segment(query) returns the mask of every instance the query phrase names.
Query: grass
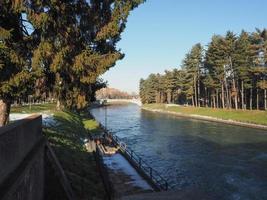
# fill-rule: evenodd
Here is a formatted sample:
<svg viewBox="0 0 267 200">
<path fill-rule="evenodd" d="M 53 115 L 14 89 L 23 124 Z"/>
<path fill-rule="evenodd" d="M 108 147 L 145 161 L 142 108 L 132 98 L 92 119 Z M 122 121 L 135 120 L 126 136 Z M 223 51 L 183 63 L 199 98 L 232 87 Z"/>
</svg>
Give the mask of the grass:
<svg viewBox="0 0 267 200">
<path fill-rule="evenodd" d="M 32 105 L 31 110 L 29 106 L 12 107 L 11 112 L 16 113 L 24 113 L 47 112 L 53 113 L 54 119 L 57 123 L 48 127 L 43 127 L 43 132 L 54 150 L 69 180 L 77 199 L 104 199 L 105 192 L 100 175 L 98 172 L 95 160 L 93 154 L 86 151 L 83 140 L 88 137 L 88 134 L 96 134 L 100 132 L 99 124 L 87 114 L 78 114 L 67 110 L 61 111 L 56 111 L 56 104 L 42 104 L 40 105 Z"/>
<path fill-rule="evenodd" d="M 46 103 L 48 104 L 37 104 L 29 106 L 29 105 L 20 106 L 16 106 L 15 108 L 15 106 L 11 107 L 11 113 L 34 113 L 38 112 L 47 111 L 54 112 L 56 109 L 56 104 L 50 103 Z"/>
<path fill-rule="evenodd" d="M 98 125 L 94 120 L 90 119 L 86 119 L 79 115 L 69 111 L 60 111 L 54 113 L 54 117 L 58 124 L 53 127 L 44 128 L 43 130 L 55 152 L 67 176 L 78 199 L 84 199 L 97 198 L 102 199 L 104 196 L 104 190 L 100 176 L 97 171 L 97 167 L 94 158 L 93 154 L 87 152 L 83 144 L 83 139 L 88 137 L 89 131 L 94 131 L 98 129 Z"/>
<path fill-rule="evenodd" d="M 84 126 L 88 131 L 89 129 L 90 134 L 100 134 L 102 131 L 99 124 L 96 120 L 92 119 L 84 119 L 83 122 Z"/>
<path fill-rule="evenodd" d="M 227 120 L 232 120 L 242 122 L 257 124 L 263 125 L 267 125 L 267 112 L 265 111 L 249 110 L 238 110 L 230 109 L 232 110 L 223 109 L 205 108 L 203 107 L 197 108 L 189 106 L 185 107 L 186 106 L 168 106 L 167 108 L 165 104 L 147 104 L 143 107 L 149 109 L 159 109 L 163 111 L 170 111 L 180 113 L 187 115 L 193 115 L 191 114 L 197 115 L 206 116 Z"/>
</svg>

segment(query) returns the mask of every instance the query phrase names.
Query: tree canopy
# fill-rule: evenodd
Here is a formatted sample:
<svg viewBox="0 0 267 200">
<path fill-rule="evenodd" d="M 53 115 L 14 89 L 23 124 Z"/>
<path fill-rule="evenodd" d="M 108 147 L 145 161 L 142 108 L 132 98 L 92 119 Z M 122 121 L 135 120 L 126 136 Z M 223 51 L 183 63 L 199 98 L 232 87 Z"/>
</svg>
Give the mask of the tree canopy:
<svg viewBox="0 0 267 200">
<path fill-rule="evenodd" d="M 1 75 L 0 84 L 0 101 L 1 113 L 6 113 L 0 117 L 0 126 L 6 123 L 11 103 L 18 98 L 25 98 L 27 95 L 37 91 L 46 95 L 49 93 L 54 93 L 61 106 L 77 110 L 84 109 L 93 98 L 96 89 L 103 84 L 98 77 L 109 69 L 114 66 L 117 60 L 121 59 L 125 56 L 116 46 L 126 26 L 127 19 L 131 11 L 143 2 L 143 0 L 73 0 L 57 1 L 51 0 L 47 1 L 17 0 L 13 1 L 3 0 L 0 4 L 0 71 Z"/>
<path fill-rule="evenodd" d="M 238 36 L 229 30 L 224 36 L 218 35 L 214 35 L 211 40 L 206 49 L 199 44 L 194 45 L 190 51 L 185 56 L 180 69 L 175 69 L 171 71 L 166 71 L 164 75 L 159 75 L 152 74 L 146 79 L 141 79 L 140 84 L 140 95 L 143 103 L 174 103 L 189 104 L 195 106 L 207 106 L 216 108 L 253 109 L 263 109 L 267 110 L 267 82 L 266 78 L 267 74 L 267 34 L 266 29 L 262 30 L 257 30 L 251 34 L 243 30 Z M 157 96 L 168 96 L 168 98 L 157 98 Z"/>
</svg>

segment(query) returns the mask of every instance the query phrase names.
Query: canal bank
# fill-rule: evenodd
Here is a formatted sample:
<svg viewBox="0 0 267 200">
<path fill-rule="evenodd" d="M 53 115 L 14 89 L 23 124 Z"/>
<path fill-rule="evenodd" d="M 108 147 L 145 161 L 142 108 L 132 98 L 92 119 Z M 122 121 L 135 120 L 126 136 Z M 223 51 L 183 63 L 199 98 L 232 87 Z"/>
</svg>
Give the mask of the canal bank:
<svg viewBox="0 0 267 200">
<path fill-rule="evenodd" d="M 202 115 L 196 114 L 189 114 L 181 112 L 169 110 L 168 108 L 173 107 L 181 107 L 179 106 L 172 106 L 164 105 L 164 107 L 162 106 L 159 107 L 161 108 L 156 108 L 145 106 L 142 107 L 142 109 L 148 111 L 156 113 L 168 114 L 180 117 L 184 117 L 189 118 L 201 120 L 213 122 L 224 123 L 224 124 L 241 126 L 250 128 L 254 128 L 258 129 L 267 130 L 267 125 L 253 123 L 240 121 L 229 119 L 223 119 L 215 117 Z M 212 110 L 211 111 L 212 113 Z"/>
<path fill-rule="evenodd" d="M 123 142 L 116 136 L 111 133 L 99 122 L 99 129 L 103 132 L 96 135 L 92 138 L 92 141 L 96 141 L 96 151 L 101 161 L 100 163 L 105 166 L 105 170 L 103 170 L 108 172 L 107 176 L 111 185 L 113 196 L 117 199 L 125 196 L 139 194 L 163 191 L 169 190 L 167 181 L 156 171 L 152 168 L 139 156 L 132 150 Z"/>
<path fill-rule="evenodd" d="M 117 136 L 139 155 L 152 167 L 160 173 L 176 191 L 186 191 L 193 193 L 200 191 L 205 196 L 212 196 L 212 199 L 267 199 L 267 140 L 266 131 L 260 129 L 256 129 L 188 118 L 145 111 L 138 106 L 133 104 L 127 104 L 123 105 L 113 105 L 105 107 L 96 108 L 91 111 L 97 120 L 105 125 L 105 113 L 107 113 L 107 129 Z M 197 195 L 195 199 L 199 199 Z"/>
</svg>

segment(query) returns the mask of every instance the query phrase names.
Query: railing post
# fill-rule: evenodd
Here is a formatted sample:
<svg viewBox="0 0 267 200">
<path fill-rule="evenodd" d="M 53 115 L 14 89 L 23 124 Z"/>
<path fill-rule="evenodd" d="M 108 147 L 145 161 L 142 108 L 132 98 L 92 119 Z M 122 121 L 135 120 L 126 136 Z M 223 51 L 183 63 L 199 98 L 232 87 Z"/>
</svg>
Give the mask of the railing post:
<svg viewBox="0 0 267 200">
<path fill-rule="evenodd" d="M 150 177 L 152 180 L 152 168 L 150 166 Z"/>
<path fill-rule="evenodd" d="M 139 166 L 141 169 L 141 164 L 142 160 L 139 156 Z"/>
<path fill-rule="evenodd" d="M 133 159 L 133 151 L 132 149 L 130 155 L 131 159 Z"/>
</svg>

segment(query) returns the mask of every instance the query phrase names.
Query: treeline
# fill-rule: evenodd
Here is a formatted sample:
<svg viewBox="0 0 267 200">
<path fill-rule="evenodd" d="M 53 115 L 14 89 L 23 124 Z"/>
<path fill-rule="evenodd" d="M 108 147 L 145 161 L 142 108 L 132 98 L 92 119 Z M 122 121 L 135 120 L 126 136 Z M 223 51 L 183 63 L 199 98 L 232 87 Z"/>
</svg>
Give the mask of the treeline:
<svg viewBox="0 0 267 200">
<path fill-rule="evenodd" d="M 0 126 L 7 123 L 11 104 L 16 101 L 27 101 L 29 95 L 33 95 L 35 99 L 51 96 L 58 100 L 58 108 L 65 107 L 78 111 L 86 107 L 94 97 L 95 91 L 106 85 L 98 77 L 102 74 L 115 65 L 116 61 L 123 58 L 123 53 L 116 48 L 116 43 L 120 40 L 121 34 L 125 28 L 130 11 L 143 2 L 143 0 L 78 0 L 59 1 L 11 0 L 0 0 Z"/>
<path fill-rule="evenodd" d="M 219 35 L 214 35 L 205 49 L 201 44 L 195 44 L 185 56 L 180 69 L 176 69 L 169 71 L 165 71 L 165 74 L 152 74 L 146 79 L 140 79 L 140 96 L 143 103 L 170 103 L 189 104 L 193 106 L 203 106 L 216 108 L 253 109 L 262 109 L 267 110 L 267 30 L 257 30 L 252 33 L 242 31 L 238 36 L 229 31 L 223 36 Z"/>
<path fill-rule="evenodd" d="M 114 88 L 103 88 L 97 91 L 96 92 L 96 98 L 99 99 L 130 99 L 134 97 L 126 92 L 124 92 Z"/>
</svg>

